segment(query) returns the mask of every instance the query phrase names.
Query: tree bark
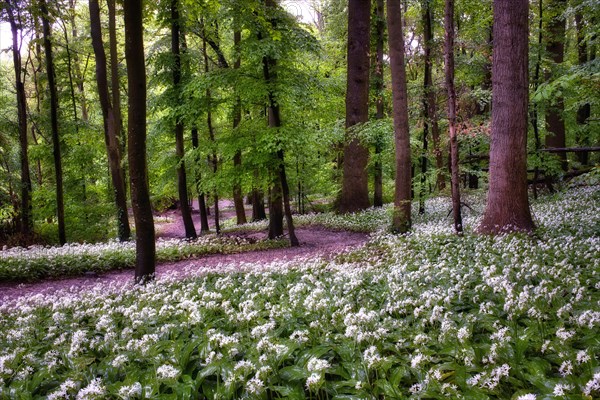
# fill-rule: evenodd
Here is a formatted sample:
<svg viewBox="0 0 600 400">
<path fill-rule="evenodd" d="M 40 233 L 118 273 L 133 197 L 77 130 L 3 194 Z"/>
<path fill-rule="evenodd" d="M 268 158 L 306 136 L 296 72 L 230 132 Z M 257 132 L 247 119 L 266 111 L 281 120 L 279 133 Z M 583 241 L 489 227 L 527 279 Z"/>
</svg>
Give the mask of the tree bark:
<svg viewBox="0 0 600 400">
<path fill-rule="evenodd" d="M 370 21 L 371 0 L 348 0 L 348 27 L 347 78 L 346 107 L 346 126 L 348 130 L 358 124 L 368 122 L 369 76 Z M 368 148 L 363 144 L 359 138 L 348 132 L 343 152 L 343 173 L 341 197 L 339 201 L 338 211 L 342 213 L 349 213 L 358 211 L 368 208 L 370 204 L 368 189 L 368 173 L 367 168 L 369 156 Z"/>
<path fill-rule="evenodd" d="M 236 173 L 234 178 L 233 193 L 237 224 L 239 225 L 247 223 L 244 205 L 240 176 L 242 164 L 242 153 L 240 149 L 237 149 L 233 160 Z M 241 122 L 242 111 L 241 106 L 241 100 L 238 94 L 236 97 L 233 113 L 233 127 L 234 131 L 237 129 Z M 234 64 L 234 69 L 239 69 L 241 65 L 241 59 L 239 53 L 240 49 L 239 48 L 241 40 L 241 31 L 237 30 L 234 33 L 234 48 L 236 52 L 236 58 Z"/>
<path fill-rule="evenodd" d="M 184 158 L 185 151 L 184 146 L 184 126 L 182 116 L 177 113 L 175 124 L 176 153 L 177 161 L 177 175 L 179 202 L 185 233 L 186 239 L 195 239 L 197 236 L 191 214 L 188 197 L 187 180 L 187 176 Z M 174 60 L 173 65 L 173 79 L 174 95 L 178 97 L 181 90 L 181 77 L 182 73 L 181 68 L 180 29 L 179 0 L 171 0 L 171 49 Z M 176 105 L 180 103 L 180 99 L 176 99 Z"/>
<path fill-rule="evenodd" d="M 63 246 L 66 242 L 66 236 L 64 214 L 64 197 L 63 180 L 62 161 L 60 141 L 58 126 L 58 99 L 54 68 L 54 63 L 52 51 L 51 33 L 48 9 L 45 0 L 40 0 L 40 8 L 42 19 L 45 55 L 48 84 L 50 96 L 50 113 L 53 149 L 56 185 L 56 201 L 59 243 Z"/>
<path fill-rule="evenodd" d="M 492 120 L 490 154 L 489 187 L 486 209 L 479 231 L 488 234 L 519 231 L 532 231 L 534 227 L 530 211 L 527 188 L 527 121 L 528 99 L 528 0 L 494 0 L 493 11 L 494 19 L 493 34 L 494 40 L 492 70 Z"/>
<path fill-rule="evenodd" d="M 547 52 L 554 63 L 553 69 L 556 70 L 560 69 L 564 59 L 564 45 L 566 26 L 566 21 L 563 15 L 566 7 L 566 0 L 552 0 L 551 4 L 547 4 L 552 13 L 552 17 L 548 25 L 548 35 L 546 47 Z M 546 118 L 547 133 L 545 141 L 546 147 L 555 147 L 559 148 L 566 147 L 566 137 L 565 124 L 563 119 L 564 109 L 564 99 L 562 95 L 557 95 L 555 99 L 555 103 L 549 107 Z M 562 171 L 568 171 L 568 166 L 567 159 L 565 153 L 559 153 Z M 548 79 L 558 76 L 549 72 L 546 77 Z"/>
<path fill-rule="evenodd" d="M 128 154 L 132 205 L 136 230 L 136 256 L 135 279 L 136 283 L 143 283 L 154 278 L 155 268 L 155 236 L 153 219 L 147 175 L 146 136 L 146 78 L 143 33 L 143 9 L 142 0 L 128 0 L 123 3 L 125 20 L 125 44 L 128 80 Z"/>
<path fill-rule="evenodd" d="M 205 194 L 200 188 L 201 176 L 199 172 L 196 172 L 195 178 L 196 182 L 196 187 L 198 194 L 198 204 L 200 219 L 200 233 L 204 234 L 209 232 L 209 227 L 207 211 L 206 205 Z M 199 144 L 198 129 L 194 126 L 191 131 L 192 143 L 193 148 L 196 150 L 199 148 Z M 195 159 L 197 165 L 200 159 L 197 155 Z"/>
<path fill-rule="evenodd" d="M 12 39 L 12 51 L 15 76 L 15 80 L 18 122 L 21 177 L 21 198 L 19 214 L 20 218 L 20 232 L 25 239 L 33 234 L 33 225 L 32 212 L 31 193 L 32 187 L 29 167 L 28 146 L 27 119 L 27 111 L 25 90 L 22 71 L 22 64 L 19 39 L 19 32 L 21 29 L 21 22 L 16 20 L 15 9 L 12 1 L 6 1 L 6 9 L 8 18 L 11 29 Z"/>
<path fill-rule="evenodd" d="M 103 115 L 105 144 L 107 151 L 111 180 L 115 196 L 115 202 L 117 210 L 118 236 L 120 241 L 129 241 L 131 236 L 128 213 L 126 191 L 126 183 L 124 171 L 121 165 L 122 157 L 120 138 L 121 127 L 120 104 L 115 102 L 114 90 L 119 88 L 113 85 L 113 101 L 112 105 L 109 97 L 106 56 L 102 39 L 100 12 L 98 0 L 89 0 L 91 38 L 96 60 L 96 79 L 101 109 Z"/>
<path fill-rule="evenodd" d="M 272 239 L 283 234 L 282 217 L 281 202 L 283 199 L 283 210 L 285 214 L 287 225 L 290 244 L 292 247 L 299 246 L 299 241 L 295 233 L 290 203 L 289 192 L 289 188 L 285 168 L 284 151 L 280 147 L 274 155 L 277 161 L 277 168 L 271 190 L 270 212 L 269 237 Z M 274 84 L 277 80 L 276 67 L 276 60 L 268 56 L 263 56 L 263 76 L 268 89 L 268 119 L 269 127 L 277 130 L 276 135 L 280 134 L 281 121 L 279 104 L 276 100 L 273 88 Z M 272 8 L 276 7 L 275 0 L 266 0 L 267 7 Z M 276 27 L 275 21 L 271 19 L 270 22 L 272 28 Z M 277 140 L 278 144 L 280 143 L 279 137 Z M 275 221 L 271 226 L 271 220 Z"/>
<path fill-rule="evenodd" d="M 384 42 L 385 20 L 384 0 L 376 0 L 375 16 L 376 48 L 374 60 L 374 83 L 376 99 L 376 119 L 381 121 L 384 117 L 384 70 Z M 375 155 L 376 159 L 374 167 L 374 190 L 373 203 L 374 207 L 383 207 L 383 174 L 381 158 L 381 145 L 378 138 L 375 147 Z"/>
<path fill-rule="evenodd" d="M 454 59 L 454 0 L 446 0 L 445 5 L 445 71 L 446 87 L 448 94 L 448 112 L 449 130 L 451 161 L 451 181 L 452 203 L 454 226 L 456 233 L 460 235 L 463 231 L 462 221 L 460 188 L 459 157 L 456 124 L 456 95 L 454 83 L 454 70 L 455 66 Z"/>
<path fill-rule="evenodd" d="M 402 22 L 401 4 L 400 0 L 388 0 L 387 5 L 388 37 L 391 74 L 392 78 L 392 93 L 396 156 L 395 196 L 392 223 L 392 231 L 399 233 L 405 233 L 411 228 L 411 162 L 410 139 L 408 117 L 408 101 L 407 96 L 406 73 L 404 61 L 404 40 Z"/>
<path fill-rule="evenodd" d="M 582 146 L 586 146 L 590 144 L 589 136 L 589 124 L 588 120 L 591 115 L 591 103 L 586 103 L 578 107 L 576 120 L 578 125 L 577 139 L 577 143 Z M 579 65 L 584 65 L 589 61 L 588 56 L 587 41 L 584 32 L 585 21 L 580 11 L 577 11 L 575 15 L 576 28 L 577 32 L 577 45 L 578 61 Z M 589 152 L 581 152 L 576 154 L 580 163 L 586 167 L 589 163 Z"/>
</svg>

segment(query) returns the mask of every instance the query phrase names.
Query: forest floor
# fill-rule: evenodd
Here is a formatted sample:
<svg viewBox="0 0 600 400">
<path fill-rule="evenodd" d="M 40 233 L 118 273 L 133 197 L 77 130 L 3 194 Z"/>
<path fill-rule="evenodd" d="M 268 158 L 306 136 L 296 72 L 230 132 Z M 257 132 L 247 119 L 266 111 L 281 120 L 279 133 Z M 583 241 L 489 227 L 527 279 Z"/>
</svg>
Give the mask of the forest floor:
<svg viewBox="0 0 600 400">
<path fill-rule="evenodd" d="M 221 265 L 233 266 L 249 263 L 268 263 L 279 260 L 285 262 L 309 256 L 318 256 L 328 259 L 332 254 L 364 244 L 368 238 L 369 234 L 346 231 L 334 231 L 318 226 L 296 227 L 296 233 L 300 242 L 300 246 L 227 254 L 212 254 L 193 259 L 156 264 L 156 277 L 177 273 L 181 279 L 201 269 L 212 271 L 218 270 Z M 79 291 L 88 289 L 98 284 L 125 284 L 133 281 L 133 270 L 127 269 L 99 274 L 93 273 L 83 276 L 47 280 L 29 283 L 0 283 L 0 303 L 23 296 L 46 295 L 62 290 Z M 157 238 L 173 239 L 186 237 L 180 210 L 169 210 L 156 216 L 155 228 Z M 222 233 L 228 236 L 236 236 L 246 239 L 264 239 L 267 235 L 267 231 L 233 231 Z M 220 217 L 223 221 L 236 216 L 230 201 L 220 201 Z M 197 231 L 200 227 L 198 209 L 194 206 L 193 218 Z M 208 223 L 213 227 L 213 220 Z M 212 213 L 208 218 L 213 218 Z"/>
</svg>

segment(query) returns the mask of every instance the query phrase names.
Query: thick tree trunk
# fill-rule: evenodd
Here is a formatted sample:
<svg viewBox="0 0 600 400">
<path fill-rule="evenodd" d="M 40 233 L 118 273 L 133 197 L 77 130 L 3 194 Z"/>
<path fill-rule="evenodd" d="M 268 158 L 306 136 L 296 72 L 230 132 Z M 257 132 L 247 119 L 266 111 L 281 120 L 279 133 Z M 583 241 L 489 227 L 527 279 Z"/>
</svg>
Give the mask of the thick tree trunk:
<svg viewBox="0 0 600 400">
<path fill-rule="evenodd" d="M 143 33 L 143 11 L 142 0 L 128 0 L 123 3 L 125 20 L 125 44 L 128 80 L 128 154 L 132 205 L 136 230 L 136 256 L 135 279 L 136 283 L 144 283 L 149 280 L 153 279 L 155 271 L 155 236 L 153 219 L 147 175 L 146 136 L 146 78 Z"/>
<path fill-rule="evenodd" d="M 176 152 L 177 162 L 177 178 L 178 186 L 179 204 L 184 225 L 186 239 L 195 239 L 197 236 L 191 214 L 188 197 L 187 176 L 184 158 L 185 151 L 184 146 L 184 125 L 181 115 L 177 115 L 175 125 Z M 173 83 L 175 95 L 179 97 L 181 81 L 181 61 L 180 38 L 180 29 L 179 0 L 171 0 L 171 49 L 174 60 L 173 67 Z"/>
<path fill-rule="evenodd" d="M 375 16 L 376 48 L 373 66 L 374 72 L 373 74 L 376 99 L 376 119 L 380 120 L 384 118 L 384 74 L 383 70 L 384 66 L 384 42 L 385 20 L 384 0 L 376 0 Z M 378 207 L 383 206 L 383 175 L 381 157 L 381 145 L 378 140 L 375 146 L 375 155 L 376 159 L 374 167 L 374 189 L 373 206 Z"/>
<path fill-rule="evenodd" d="M 348 35 L 346 111 L 346 126 L 348 130 L 358 124 L 368 122 L 369 74 L 370 21 L 371 0 L 349 0 L 348 7 Z M 341 197 L 339 201 L 338 210 L 342 213 L 349 213 L 358 211 L 368 208 L 370 204 L 368 189 L 368 173 L 367 168 L 369 156 L 368 148 L 361 141 L 352 134 L 348 132 L 343 153 L 343 173 Z"/>
<path fill-rule="evenodd" d="M 66 236 L 64 214 L 64 202 L 62 161 L 60 141 L 58 127 L 58 97 L 55 79 L 53 54 L 52 53 L 51 31 L 47 6 L 45 0 L 40 0 L 40 7 L 42 18 L 45 55 L 47 76 L 50 95 L 50 113 L 55 173 L 56 185 L 56 201 L 59 243 L 62 245 L 66 243 Z"/>
<path fill-rule="evenodd" d="M 21 22 L 16 20 L 15 11 L 14 7 L 11 1 L 6 2 L 6 9 L 11 30 L 12 36 L 12 50 L 15 78 L 19 139 L 21 178 L 21 198 L 19 214 L 20 224 L 20 233 L 26 238 L 30 236 L 33 232 L 33 226 L 31 196 L 31 191 L 32 187 L 29 167 L 28 148 L 27 115 L 26 97 L 23 79 L 19 32 L 21 28 Z"/>
<path fill-rule="evenodd" d="M 392 224 L 392 231 L 399 233 L 405 233 L 411 228 L 411 162 L 410 139 L 408 117 L 408 101 L 407 96 L 406 73 L 404 61 L 404 38 L 403 34 L 401 6 L 400 0 L 388 0 L 387 6 L 388 33 L 390 64 L 392 79 L 392 91 L 396 157 L 395 197 Z"/>
<path fill-rule="evenodd" d="M 244 224 L 247 222 L 244 206 L 240 175 L 242 164 L 242 152 L 238 149 L 235 154 L 233 159 L 234 165 L 234 169 L 237 171 L 234 178 L 233 193 L 237 224 L 239 225 Z M 241 100 L 239 96 L 236 97 L 233 113 L 233 129 L 236 130 L 240 124 L 242 115 Z M 239 47 L 241 40 L 241 31 L 237 30 L 234 33 L 234 47 L 236 51 L 236 59 L 234 63 L 234 69 L 239 69 L 241 65 L 241 59 L 239 53 Z"/>
<path fill-rule="evenodd" d="M 200 173 L 196 170 L 195 177 L 196 188 L 198 195 L 198 204 L 200 219 L 200 233 L 204 234 L 209 232 L 209 227 L 207 211 L 205 196 L 204 192 L 200 188 L 201 177 Z M 194 126 L 191 131 L 192 143 L 193 148 L 196 150 L 199 148 L 199 142 L 198 129 Z M 196 156 L 195 162 L 198 164 L 200 159 Z"/>
<path fill-rule="evenodd" d="M 566 0 L 554 0 L 548 5 L 552 13 L 552 17 L 548 25 L 548 36 L 546 50 L 554 63 L 554 70 L 560 69 L 564 59 L 564 45 L 566 26 L 566 21 L 563 15 L 566 7 Z M 562 95 L 556 96 L 555 103 L 547 110 L 546 119 L 547 132 L 545 143 L 546 147 L 553 148 L 551 147 L 561 148 L 566 147 L 566 137 L 565 124 L 563 119 L 564 107 L 564 100 Z M 568 168 L 566 153 L 559 153 L 562 170 L 567 172 Z M 547 79 L 551 79 L 558 76 L 548 72 Z"/>
<path fill-rule="evenodd" d="M 128 215 L 125 174 L 122 165 L 122 155 L 120 139 L 121 126 L 120 103 L 114 103 L 115 97 L 113 92 L 113 105 L 109 100 L 106 56 L 102 40 L 100 13 L 98 0 L 89 0 L 91 38 L 96 60 L 96 78 L 100 103 L 104 122 L 104 135 L 108 158 L 110 175 L 115 195 L 115 202 L 117 210 L 118 226 L 118 236 L 120 241 L 130 241 L 131 234 Z M 113 91 L 119 89 L 113 85 Z"/>
<path fill-rule="evenodd" d="M 528 98 L 528 0 L 494 0 L 494 22 L 493 33 L 494 39 L 492 73 L 492 118 L 489 181 L 489 189 L 485 213 L 479 229 L 481 233 L 494 234 L 503 232 L 522 231 L 532 231 L 534 227 L 529 206 L 527 186 L 527 120 Z"/>
<path fill-rule="evenodd" d="M 451 160 L 450 164 L 451 168 L 451 181 L 452 205 L 454 225 L 456 233 L 460 235 L 463 232 L 461 209 L 459 162 L 459 158 L 456 125 L 456 95 L 454 81 L 454 0 L 446 0 L 445 5 L 445 71 L 446 87 L 448 94 L 448 111 L 449 131 Z"/>
</svg>

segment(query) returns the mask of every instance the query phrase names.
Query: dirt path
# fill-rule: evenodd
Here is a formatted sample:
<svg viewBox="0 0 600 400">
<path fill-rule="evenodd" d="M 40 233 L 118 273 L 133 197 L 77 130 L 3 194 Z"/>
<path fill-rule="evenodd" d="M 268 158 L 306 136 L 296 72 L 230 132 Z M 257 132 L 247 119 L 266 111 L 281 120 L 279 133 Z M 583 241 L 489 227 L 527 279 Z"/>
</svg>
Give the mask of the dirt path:
<svg viewBox="0 0 600 400">
<path fill-rule="evenodd" d="M 182 278 L 186 276 L 194 275 L 203 270 L 212 271 L 239 266 L 246 263 L 268 263 L 279 260 L 283 262 L 311 256 L 320 256 L 328 259 L 332 254 L 348 249 L 359 247 L 367 241 L 368 235 L 363 233 L 339 231 L 331 231 L 321 227 L 310 227 L 297 228 L 297 235 L 300 241 L 300 247 L 275 249 L 231 254 L 218 254 L 205 256 L 195 259 L 169 263 L 158 264 L 156 268 L 156 274 L 158 278 L 175 275 Z M 133 277 L 133 270 L 121 270 L 98 275 L 93 275 L 32 283 L 18 284 L 0 283 L 0 304 L 11 302 L 22 296 L 30 297 L 39 294 L 45 295 L 54 293 L 58 291 L 75 292 L 90 289 L 97 285 L 127 285 L 132 283 Z M 173 211 L 163 217 L 162 222 L 157 224 L 156 228 L 158 237 L 183 237 L 183 224 L 177 211 Z M 253 233 L 242 233 L 241 236 L 248 237 L 262 238 L 266 237 L 266 232 L 255 232 Z M 198 215 L 194 213 L 195 223 Z"/>
</svg>

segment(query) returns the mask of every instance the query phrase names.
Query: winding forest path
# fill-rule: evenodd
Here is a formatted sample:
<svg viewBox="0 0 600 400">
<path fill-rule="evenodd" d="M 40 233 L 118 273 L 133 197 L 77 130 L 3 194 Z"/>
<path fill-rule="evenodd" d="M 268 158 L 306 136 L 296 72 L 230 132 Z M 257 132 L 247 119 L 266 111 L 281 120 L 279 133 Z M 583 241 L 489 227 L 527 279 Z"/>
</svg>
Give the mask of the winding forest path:
<svg viewBox="0 0 600 400">
<path fill-rule="evenodd" d="M 156 277 L 175 275 L 179 278 L 197 274 L 200 270 L 217 271 L 223 266 L 233 267 L 249 263 L 267 264 L 276 261 L 288 262 L 307 257 L 316 256 L 327 258 L 335 253 L 360 246 L 366 242 L 369 234 L 344 231 L 333 231 L 318 226 L 298 227 L 296 231 L 301 246 L 245 252 L 233 254 L 215 254 L 182 261 L 156 264 Z M 0 304 L 15 300 L 19 297 L 51 294 L 61 290 L 76 292 L 88 289 L 100 284 L 125 284 L 133 282 L 133 269 L 128 269 L 98 274 L 28 283 L 15 284 L 11 283 L 0 283 Z M 178 211 L 169 211 L 156 225 L 157 237 L 173 238 L 178 237 L 184 237 L 184 227 Z M 240 233 L 242 237 L 266 238 L 266 232 Z M 194 213 L 194 221 L 199 228 L 197 213 Z M 227 216 L 227 208 L 221 216 Z"/>
</svg>

